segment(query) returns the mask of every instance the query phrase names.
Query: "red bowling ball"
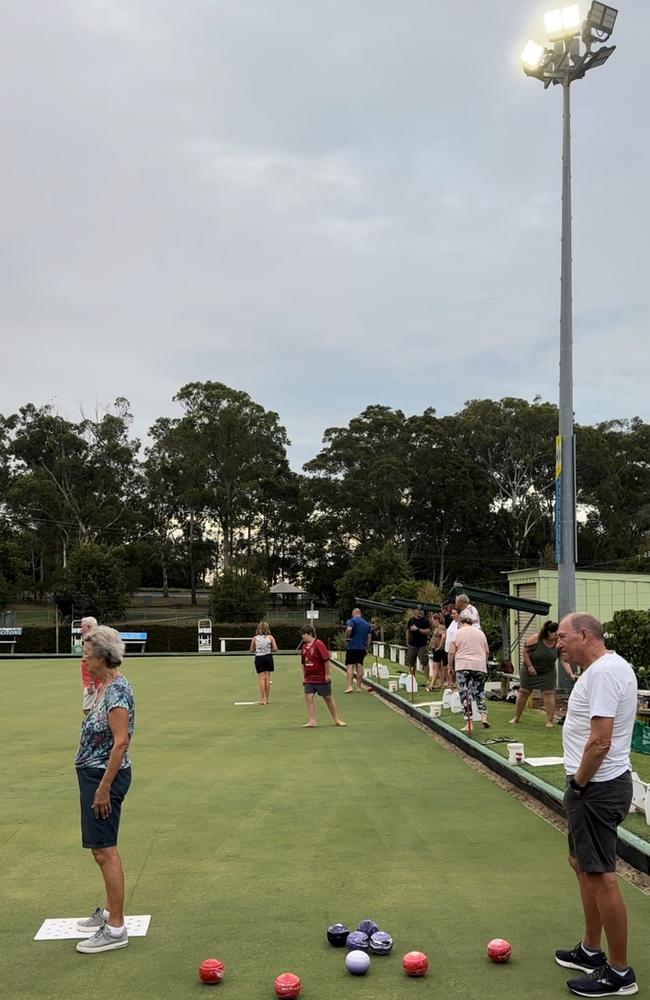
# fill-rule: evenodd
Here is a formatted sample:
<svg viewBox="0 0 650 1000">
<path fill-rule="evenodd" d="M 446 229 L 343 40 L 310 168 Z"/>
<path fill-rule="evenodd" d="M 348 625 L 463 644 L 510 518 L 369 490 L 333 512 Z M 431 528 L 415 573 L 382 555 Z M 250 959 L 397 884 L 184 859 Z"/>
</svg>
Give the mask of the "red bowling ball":
<svg viewBox="0 0 650 1000">
<path fill-rule="evenodd" d="M 428 959 L 426 955 L 419 951 L 412 951 L 404 955 L 402 962 L 403 967 L 408 976 L 413 977 L 419 977 L 424 976 L 428 969 Z"/>
<path fill-rule="evenodd" d="M 492 939 L 487 946 L 487 953 L 488 957 L 492 962 L 499 963 L 504 963 L 509 961 L 512 951 L 510 943 L 504 939 Z"/>
<path fill-rule="evenodd" d="M 217 959 L 210 958 L 202 961 L 197 972 L 202 982 L 209 984 L 214 984 L 219 983 L 222 979 L 225 971 L 223 962 Z"/>
<path fill-rule="evenodd" d="M 301 988 L 301 979 L 296 975 L 290 972 L 279 975 L 275 980 L 274 987 L 277 996 L 283 998 L 294 998 L 299 995 Z"/>
</svg>

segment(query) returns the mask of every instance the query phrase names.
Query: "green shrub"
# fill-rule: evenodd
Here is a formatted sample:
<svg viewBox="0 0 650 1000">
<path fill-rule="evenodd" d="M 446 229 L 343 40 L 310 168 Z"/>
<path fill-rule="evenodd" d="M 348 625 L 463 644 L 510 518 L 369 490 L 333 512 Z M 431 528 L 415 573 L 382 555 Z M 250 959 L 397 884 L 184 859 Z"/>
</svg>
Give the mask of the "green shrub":
<svg viewBox="0 0 650 1000">
<path fill-rule="evenodd" d="M 612 621 L 603 624 L 606 634 L 606 644 L 608 648 L 612 648 L 632 664 L 634 668 L 641 687 L 647 687 L 650 680 L 650 612 L 639 610 L 622 610 L 615 612 Z"/>
</svg>

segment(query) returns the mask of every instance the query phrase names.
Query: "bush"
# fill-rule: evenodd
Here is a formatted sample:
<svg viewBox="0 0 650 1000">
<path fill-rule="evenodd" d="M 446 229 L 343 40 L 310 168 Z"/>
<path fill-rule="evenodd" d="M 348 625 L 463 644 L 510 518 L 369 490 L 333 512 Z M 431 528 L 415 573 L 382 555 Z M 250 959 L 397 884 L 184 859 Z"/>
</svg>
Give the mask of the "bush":
<svg viewBox="0 0 650 1000">
<path fill-rule="evenodd" d="M 614 613 L 612 621 L 603 624 L 606 635 L 606 646 L 613 649 L 631 663 L 634 668 L 641 687 L 647 687 L 650 682 L 650 612 L 639 610 L 621 610 Z"/>
</svg>

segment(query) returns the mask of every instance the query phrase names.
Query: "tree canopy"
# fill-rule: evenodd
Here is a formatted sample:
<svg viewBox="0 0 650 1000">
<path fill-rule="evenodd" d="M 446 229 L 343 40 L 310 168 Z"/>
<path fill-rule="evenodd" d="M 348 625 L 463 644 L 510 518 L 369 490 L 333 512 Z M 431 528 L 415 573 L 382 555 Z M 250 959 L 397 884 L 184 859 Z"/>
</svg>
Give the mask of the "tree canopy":
<svg viewBox="0 0 650 1000">
<path fill-rule="evenodd" d="M 0 417 L 0 603 L 8 604 L 19 592 L 30 591 L 37 598 L 56 589 L 93 547 L 116 556 L 129 588 L 186 586 L 196 600 L 197 588 L 222 579 L 239 588 L 242 578 L 261 580 L 266 588 L 283 578 L 303 585 L 311 597 L 348 611 L 352 599 L 427 580 L 443 593 L 457 580 L 504 590 L 504 572 L 518 567 L 552 565 L 556 406 L 540 399 L 470 400 L 458 413 L 440 416 L 430 407 L 412 415 L 379 403 L 367 407 L 343 426 L 326 428 L 320 448 L 300 472 L 291 469 L 287 457 L 288 437 L 278 414 L 219 381 L 186 383 L 175 395 L 176 415 L 160 417 L 152 424 L 144 451 L 132 432 L 131 404 L 120 396 L 107 411 L 70 421 L 51 407 L 27 403 L 15 413 Z M 650 553 L 650 426 L 637 418 L 576 427 L 579 567 L 647 571 Z"/>
</svg>

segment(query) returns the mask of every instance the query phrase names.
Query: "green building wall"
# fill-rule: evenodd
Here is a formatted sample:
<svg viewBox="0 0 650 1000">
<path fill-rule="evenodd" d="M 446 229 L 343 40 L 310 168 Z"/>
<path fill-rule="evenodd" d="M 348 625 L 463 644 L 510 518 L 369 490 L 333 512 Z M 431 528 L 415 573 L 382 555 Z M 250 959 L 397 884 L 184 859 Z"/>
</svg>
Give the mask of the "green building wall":
<svg viewBox="0 0 650 1000">
<path fill-rule="evenodd" d="M 615 611 L 625 609 L 650 610 L 650 574 L 621 574 L 586 571 L 576 571 L 576 610 L 584 611 L 593 615 L 603 622 L 610 621 Z M 557 571 L 542 569 L 513 570 L 507 574 L 510 595 L 520 596 L 520 586 L 525 588 L 523 596 L 550 603 L 549 618 L 558 621 L 558 594 Z M 514 641 L 518 631 L 516 613 L 511 613 L 511 639 Z M 536 628 L 540 627 L 543 620 L 539 616 L 533 621 Z M 519 659 L 518 650 L 514 651 L 515 664 Z M 522 616 L 520 620 L 523 626 L 527 618 Z"/>
</svg>

